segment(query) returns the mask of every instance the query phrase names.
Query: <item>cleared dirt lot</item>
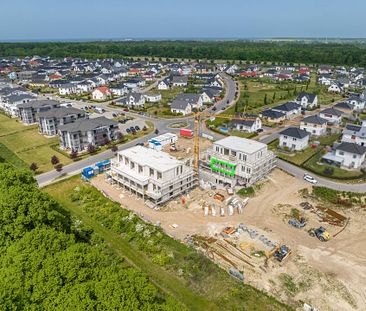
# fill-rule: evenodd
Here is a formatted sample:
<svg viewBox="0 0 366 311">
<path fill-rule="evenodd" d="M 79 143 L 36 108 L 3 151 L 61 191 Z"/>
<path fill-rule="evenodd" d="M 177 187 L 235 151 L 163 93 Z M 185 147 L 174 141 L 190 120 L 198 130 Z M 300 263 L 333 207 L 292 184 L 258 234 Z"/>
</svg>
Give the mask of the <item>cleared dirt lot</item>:
<svg viewBox="0 0 366 311">
<path fill-rule="evenodd" d="M 92 183 L 127 208 L 137 213 L 153 223 L 159 222 L 168 234 L 183 240 L 189 235 L 196 235 L 218 239 L 218 243 L 226 245 L 219 233 L 227 226 L 238 227 L 241 223 L 258 232 L 258 238 L 252 239 L 246 231 L 229 238 L 229 242 L 235 245 L 245 253 L 244 258 L 254 266 L 249 265 L 226 253 L 227 257 L 235 261 L 239 270 L 243 270 L 246 281 L 295 306 L 300 306 L 300 301 L 306 302 L 322 310 L 366 310 L 366 231 L 365 222 L 366 210 L 358 208 L 337 211 L 351 219 L 344 231 L 326 243 L 308 235 L 307 230 L 312 227 L 326 226 L 332 236 L 342 228 L 321 223 L 315 214 L 302 209 L 299 204 L 306 201 L 299 192 L 303 188 L 311 189 L 308 184 L 276 169 L 262 185 L 257 192 L 256 196 L 250 199 L 242 214 L 236 213 L 232 216 L 204 216 L 203 209 L 204 202 L 208 202 L 217 191 L 194 189 L 187 198 L 187 202 L 183 205 L 180 198 L 158 211 L 148 208 L 142 200 L 138 200 L 132 195 L 106 183 L 103 175 L 93 179 Z M 294 252 L 285 263 L 278 263 L 272 258 L 265 267 L 265 256 L 256 254 L 267 252 L 271 249 L 258 240 L 262 234 L 271 241 L 288 245 Z M 304 228 L 298 229 L 286 224 L 292 208 L 297 208 L 310 223 Z M 209 256 L 226 268 L 230 266 L 219 256 Z M 222 245 L 212 245 L 223 252 Z M 221 191 L 222 195 L 228 196 L 225 192 Z M 314 205 L 320 204 L 314 201 Z"/>
</svg>

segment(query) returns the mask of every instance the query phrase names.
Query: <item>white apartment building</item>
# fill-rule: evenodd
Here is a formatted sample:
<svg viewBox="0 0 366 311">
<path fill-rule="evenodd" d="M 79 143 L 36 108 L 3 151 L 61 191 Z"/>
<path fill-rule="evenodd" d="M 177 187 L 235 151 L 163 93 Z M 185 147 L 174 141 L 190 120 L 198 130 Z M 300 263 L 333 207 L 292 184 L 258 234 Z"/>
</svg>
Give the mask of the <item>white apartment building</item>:
<svg viewBox="0 0 366 311">
<path fill-rule="evenodd" d="M 201 163 L 201 176 L 204 180 L 220 186 L 237 187 L 250 186 L 268 175 L 272 169 L 276 166 L 276 159 L 274 153 L 268 150 L 267 145 L 253 140 L 232 136 L 230 136 L 223 139 L 216 141 L 211 148 L 204 153 Z"/>
<path fill-rule="evenodd" d="M 118 152 L 117 158 L 112 161 L 110 176 L 114 182 L 147 201 L 149 201 L 156 205 L 162 204 L 177 196 L 185 194 L 197 184 L 197 179 L 194 174 L 193 168 L 187 165 L 186 163 L 175 158 L 166 153 L 152 149 L 140 146 L 137 146 Z"/>
</svg>

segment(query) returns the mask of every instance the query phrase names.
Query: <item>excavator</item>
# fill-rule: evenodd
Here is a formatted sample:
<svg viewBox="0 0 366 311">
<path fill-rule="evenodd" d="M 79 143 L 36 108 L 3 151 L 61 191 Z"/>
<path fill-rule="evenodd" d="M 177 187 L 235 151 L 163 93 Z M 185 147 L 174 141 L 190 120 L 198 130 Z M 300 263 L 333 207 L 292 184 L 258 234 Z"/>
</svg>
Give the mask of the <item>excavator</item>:
<svg viewBox="0 0 366 311">
<path fill-rule="evenodd" d="M 308 231 L 310 236 L 314 237 L 316 236 L 320 241 L 325 242 L 330 240 L 330 235 L 328 231 L 323 227 L 316 228 L 318 229 L 313 228 Z"/>
</svg>

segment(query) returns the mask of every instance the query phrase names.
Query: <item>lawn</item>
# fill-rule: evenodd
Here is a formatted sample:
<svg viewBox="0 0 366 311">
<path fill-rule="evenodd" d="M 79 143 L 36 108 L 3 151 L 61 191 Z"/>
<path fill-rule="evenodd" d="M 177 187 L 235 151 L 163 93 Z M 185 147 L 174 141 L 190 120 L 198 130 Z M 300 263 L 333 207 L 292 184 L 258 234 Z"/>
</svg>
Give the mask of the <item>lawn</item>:
<svg viewBox="0 0 366 311">
<path fill-rule="evenodd" d="M 76 217 L 102 237 L 113 251 L 125 259 L 130 264 L 140 269 L 149 276 L 150 280 L 163 291 L 171 295 L 185 305 L 188 310 L 289 310 L 292 309 L 280 303 L 273 298 L 250 286 L 235 280 L 226 272 L 210 261 L 207 257 L 188 246 L 167 236 L 161 229 L 146 223 L 136 216 L 131 216 L 130 212 L 122 208 L 117 204 L 104 197 L 101 193 L 89 184 L 83 183 L 80 177 L 76 176 L 44 188 L 44 191 L 51 195 Z"/>
<path fill-rule="evenodd" d="M 50 138 L 46 138 L 38 132 L 37 126 L 27 126 L 22 124 L 16 120 L 0 114 L 0 143 L 4 145 L 8 151 L 7 152 L 11 151 L 14 155 L 14 159 L 12 159 L 8 156 L 6 157 L 2 156 L 8 163 L 21 163 L 15 158 L 17 158 L 26 163 L 27 168 L 34 161 L 39 167 L 37 173 L 45 172 L 53 169 L 53 165 L 51 164 L 50 160 L 53 155 L 57 156 L 62 164 L 65 165 L 71 162 L 72 160 L 52 148 L 52 145 L 58 144 L 58 137 Z M 23 163 L 22 167 L 26 167 Z"/>
<path fill-rule="evenodd" d="M 28 169 L 29 165 L 26 163 L 15 154 L 3 144 L 1 142 L 0 144 L 0 163 L 7 163 L 12 165 L 17 168 L 24 169 Z"/>
<path fill-rule="evenodd" d="M 318 163 L 323 155 L 323 153 L 319 151 L 316 155 L 311 158 L 305 163 L 304 162 L 303 167 L 319 175 L 330 178 L 335 179 L 345 180 L 350 179 L 350 180 L 355 179 L 359 180 L 360 179 L 366 179 L 366 174 L 359 171 L 355 171 L 342 169 L 331 165 L 323 164 L 318 164 Z M 327 173 L 325 172 L 332 172 L 332 174 Z"/>
<path fill-rule="evenodd" d="M 325 105 L 342 100 L 342 96 L 338 94 L 329 94 L 326 87 L 316 84 L 316 74 L 312 74 L 309 86 L 305 83 L 301 84 L 287 81 L 280 82 L 276 82 L 266 78 L 258 79 L 250 79 L 240 78 L 238 79 L 240 87 L 240 97 L 236 107 L 234 106 L 225 111 L 226 114 L 235 114 L 235 112 L 258 113 L 261 111 L 291 100 L 295 99 L 301 91 L 317 94 L 319 104 Z"/>
</svg>

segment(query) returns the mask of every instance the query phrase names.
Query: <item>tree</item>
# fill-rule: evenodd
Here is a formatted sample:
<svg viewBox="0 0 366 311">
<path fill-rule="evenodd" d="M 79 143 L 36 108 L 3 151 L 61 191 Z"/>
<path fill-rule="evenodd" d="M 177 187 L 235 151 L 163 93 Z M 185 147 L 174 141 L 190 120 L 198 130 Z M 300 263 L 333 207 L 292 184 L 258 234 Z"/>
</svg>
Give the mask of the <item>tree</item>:
<svg viewBox="0 0 366 311">
<path fill-rule="evenodd" d="M 265 93 L 264 100 L 264 105 L 268 104 L 267 103 L 267 93 Z"/>
<path fill-rule="evenodd" d="M 276 92 L 274 92 L 273 97 L 273 103 L 275 101 L 276 97 Z"/>
<path fill-rule="evenodd" d="M 103 140 L 102 145 L 105 146 L 109 144 L 110 142 L 109 138 L 107 137 L 106 136 Z"/>
<path fill-rule="evenodd" d="M 76 159 L 78 156 L 78 152 L 76 150 L 72 150 L 74 151 L 71 151 L 70 156 L 71 159 Z"/>
<path fill-rule="evenodd" d="M 116 153 L 118 150 L 118 149 L 117 145 L 113 145 L 111 149 L 112 151 L 112 152 Z"/>
<path fill-rule="evenodd" d="M 116 138 L 118 141 L 122 141 L 124 137 L 124 136 L 121 132 L 117 132 L 116 134 Z"/>
<path fill-rule="evenodd" d="M 54 168 L 55 168 L 57 172 L 61 172 L 63 168 L 63 167 L 62 163 L 59 163 L 55 165 Z"/>
<path fill-rule="evenodd" d="M 88 153 L 92 154 L 93 153 L 97 150 L 96 149 L 94 145 L 92 144 L 88 144 L 87 149 Z"/>
<path fill-rule="evenodd" d="M 31 162 L 30 169 L 35 172 L 38 168 L 38 166 L 34 161 L 32 164 Z"/>
<path fill-rule="evenodd" d="M 54 165 L 58 164 L 60 162 L 57 156 L 55 155 L 54 154 L 51 158 L 51 164 Z"/>
</svg>

